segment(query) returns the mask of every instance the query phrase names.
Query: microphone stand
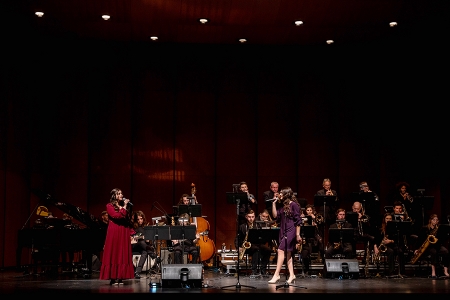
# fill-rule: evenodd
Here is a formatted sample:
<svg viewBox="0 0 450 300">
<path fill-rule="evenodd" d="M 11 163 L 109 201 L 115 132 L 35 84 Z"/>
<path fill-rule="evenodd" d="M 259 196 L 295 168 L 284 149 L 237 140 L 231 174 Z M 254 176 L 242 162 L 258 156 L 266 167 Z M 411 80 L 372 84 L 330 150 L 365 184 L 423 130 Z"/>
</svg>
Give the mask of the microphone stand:
<svg viewBox="0 0 450 300">
<path fill-rule="evenodd" d="M 240 265 L 239 258 L 239 247 L 237 250 L 238 256 L 236 262 L 236 269 L 237 279 L 237 283 L 234 285 L 224 286 L 220 288 L 223 289 L 231 287 L 234 287 L 239 290 L 242 288 L 240 287 L 246 287 L 254 289 L 257 287 L 245 285 L 241 285 L 239 281 L 239 269 Z M 236 199 L 236 232 L 238 239 L 238 245 L 241 245 L 239 239 L 239 204 L 240 200 L 238 199 Z"/>
</svg>

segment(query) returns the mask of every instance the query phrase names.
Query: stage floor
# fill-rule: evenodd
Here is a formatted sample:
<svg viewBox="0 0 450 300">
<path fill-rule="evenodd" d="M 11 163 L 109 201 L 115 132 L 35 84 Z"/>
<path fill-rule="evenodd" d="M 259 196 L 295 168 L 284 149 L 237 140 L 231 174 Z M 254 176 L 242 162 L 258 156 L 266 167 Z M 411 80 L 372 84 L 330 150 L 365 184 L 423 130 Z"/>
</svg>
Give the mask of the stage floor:
<svg viewBox="0 0 450 300">
<path fill-rule="evenodd" d="M 448 294 L 450 290 L 450 279 L 442 278 L 433 279 L 425 277 L 407 276 L 403 278 L 386 278 L 373 270 L 366 279 L 363 273 L 358 273 L 357 279 L 337 276 L 333 278 L 328 278 L 317 271 L 315 276 L 303 276 L 299 271 L 296 281 L 289 285 L 285 283 L 286 278 L 284 274 L 278 284 L 267 284 L 271 277 L 261 277 L 253 278 L 246 272 L 241 271 L 238 277 L 236 273 L 225 274 L 222 269 L 214 268 L 203 268 L 203 274 L 197 279 L 184 281 L 178 280 L 170 280 L 170 287 L 165 287 L 168 279 L 162 280 L 160 273 L 153 274 L 142 272 L 142 279 L 135 279 L 125 280 L 123 285 L 109 285 L 109 281 L 98 279 L 98 271 L 85 276 L 79 273 L 65 272 L 54 275 L 45 273 L 25 274 L 15 269 L 11 270 L 1 270 L 0 275 L 0 294 L 9 294 L 26 293 L 32 295 L 53 295 L 57 294 L 69 296 L 74 294 L 91 293 L 99 294 L 136 293 L 191 293 L 200 294 L 223 293 L 296 293 L 351 294 L 363 293 L 368 294 L 373 293 L 380 294 L 405 293 Z"/>
</svg>

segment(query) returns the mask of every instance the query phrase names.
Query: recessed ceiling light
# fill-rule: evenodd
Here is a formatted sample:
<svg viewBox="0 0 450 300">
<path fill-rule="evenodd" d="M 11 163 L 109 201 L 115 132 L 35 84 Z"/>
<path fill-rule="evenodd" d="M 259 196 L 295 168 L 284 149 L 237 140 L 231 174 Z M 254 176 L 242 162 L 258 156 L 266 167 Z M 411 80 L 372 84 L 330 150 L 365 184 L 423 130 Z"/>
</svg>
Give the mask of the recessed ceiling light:
<svg viewBox="0 0 450 300">
<path fill-rule="evenodd" d="M 296 21 L 294 22 L 296 26 L 299 26 L 303 24 L 303 21 L 297 20 L 299 21 Z"/>
<path fill-rule="evenodd" d="M 389 25 L 390 27 L 394 27 L 398 25 L 397 22 L 390 22 Z"/>
<path fill-rule="evenodd" d="M 201 18 L 200 20 L 199 18 L 199 22 L 203 24 L 207 23 L 208 21 L 209 20 L 205 18 Z"/>
<path fill-rule="evenodd" d="M 110 19 L 110 15 L 102 15 L 102 18 L 105 20 L 109 20 Z"/>
<path fill-rule="evenodd" d="M 38 12 L 40 11 L 36 12 L 35 11 L 35 15 L 39 17 L 41 17 L 45 14 L 42 12 Z"/>
<path fill-rule="evenodd" d="M 247 40 L 243 38 L 239 39 L 240 44 L 241 43 L 243 43 L 247 42 Z"/>
<path fill-rule="evenodd" d="M 158 37 L 156 36 L 151 36 L 150 39 L 154 41 L 158 40 Z"/>
<path fill-rule="evenodd" d="M 331 44 L 335 42 L 332 40 L 327 40 L 326 42 L 327 44 Z"/>
</svg>

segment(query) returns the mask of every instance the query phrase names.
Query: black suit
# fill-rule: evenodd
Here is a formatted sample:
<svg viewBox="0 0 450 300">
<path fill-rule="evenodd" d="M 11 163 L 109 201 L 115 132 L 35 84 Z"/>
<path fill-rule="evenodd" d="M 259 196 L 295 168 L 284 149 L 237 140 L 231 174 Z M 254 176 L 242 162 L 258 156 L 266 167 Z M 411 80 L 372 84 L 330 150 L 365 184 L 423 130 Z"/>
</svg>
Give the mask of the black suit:
<svg viewBox="0 0 450 300">
<path fill-rule="evenodd" d="M 337 208 L 338 199 L 336 191 L 331 189 L 333 195 L 337 197 L 333 203 L 327 203 L 325 207 L 325 212 L 323 205 L 319 206 L 316 207 L 316 211 L 327 219 L 324 220 L 326 224 L 330 225 L 331 224 L 336 220 L 335 212 Z M 317 191 L 315 196 L 326 196 L 326 190 L 324 189 L 320 189 L 322 190 Z"/>
<path fill-rule="evenodd" d="M 259 244 L 251 243 L 250 248 L 246 249 L 245 254 L 251 255 L 252 271 L 252 275 L 255 275 L 259 272 L 257 272 L 259 260 L 261 259 L 261 263 L 260 268 L 261 274 L 263 275 L 267 274 L 267 269 L 272 250 L 268 245 L 264 244 Z M 249 228 L 247 223 L 240 225 L 238 235 L 235 239 L 235 245 L 238 250 L 242 245 L 246 236 Z M 253 228 L 258 229 L 262 229 L 255 221 Z"/>
<path fill-rule="evenodd" d="M 352 241 L 342 243 L 342 246 L 335 248 L 335 244 L 331 243 L 328 244 L 328 247 L 325 253 L 325 258 L 332 258 L 333 255 L 338 254 L 342 254 L 344 255 L 346 259 L 352 259 L 354 256 L 353 245 L 356 240 L 357 236 L 357 232 L 358 231 L 354 230 L 353 239 Z M 349 222 L 345 221 L 342 225 L 342 228 L 353 228 L 353 227 Z M 335 224 L 331 224 L 329 228 L 338 228 L 337 223 L 333 223 Z"/>
</svg>

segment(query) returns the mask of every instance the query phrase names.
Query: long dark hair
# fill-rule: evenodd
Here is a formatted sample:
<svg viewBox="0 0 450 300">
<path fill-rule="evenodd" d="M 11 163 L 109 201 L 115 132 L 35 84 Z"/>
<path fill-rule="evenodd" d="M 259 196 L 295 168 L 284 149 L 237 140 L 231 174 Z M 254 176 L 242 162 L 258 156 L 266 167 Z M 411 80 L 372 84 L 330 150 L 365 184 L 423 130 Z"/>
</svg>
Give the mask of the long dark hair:
<svg viewBox="0 0 450 300">
<path fill-rule="evenodd" d="M 286 215 L 287 216 L 291 216 L 292 214 L 290 207 L 290 201 L 295 202 L 299 207 L 301 209 L 300 205 L 296 197 L 293 192 L 293 191 L 290 187 L 286 187 L 282 189 L 280 193 L 282 194 L 283 200 L 283 209 Z"/>
</svg>

